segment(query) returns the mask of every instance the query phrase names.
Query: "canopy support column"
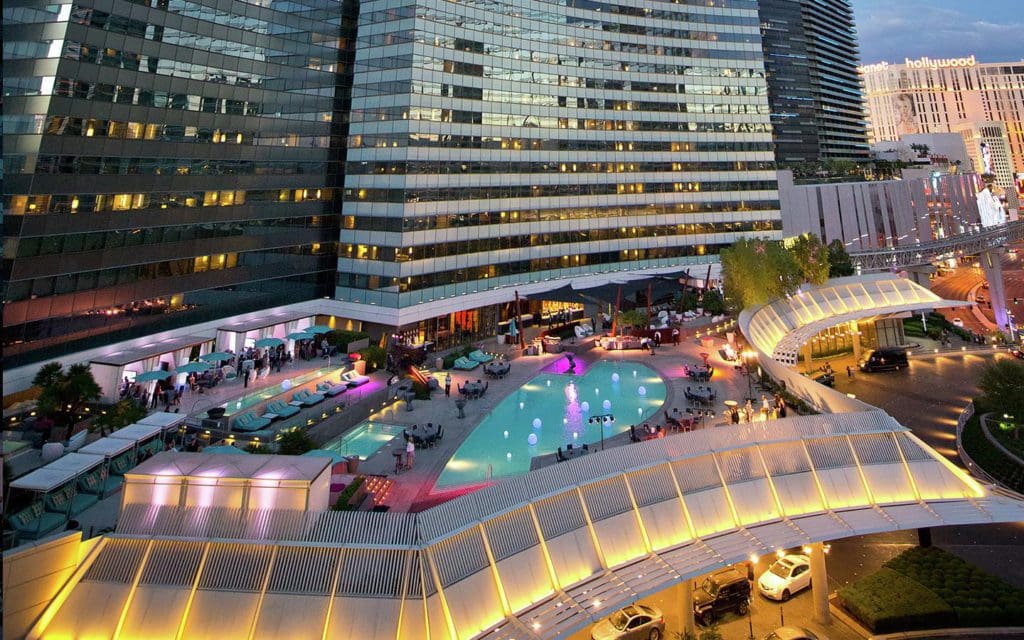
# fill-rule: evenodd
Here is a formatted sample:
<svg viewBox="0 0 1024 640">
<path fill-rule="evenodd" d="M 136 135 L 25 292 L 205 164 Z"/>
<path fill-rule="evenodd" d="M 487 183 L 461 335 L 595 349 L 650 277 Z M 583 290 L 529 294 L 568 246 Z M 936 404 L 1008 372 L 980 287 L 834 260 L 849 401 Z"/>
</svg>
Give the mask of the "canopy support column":
<svg viewBox="0 0 1024 640">
<path fill-rule="evenodd" d="M 824 546 L 820 541 L 810 545 L 810 563 L 813 609 L 813 619 L 817 622 L 824 625 L 830 624 L 830 614 L 828 600 L 828 582 Z"/>
<path fill-rule="evenodd" d="M 693 583 L 692 579 L 687 579 L 682 582 L 682 605 L 681 609 L 683 631 L 685 635 L 696 637 L 696 632 L 695 619 L 693 607 Z"/>
</svg>

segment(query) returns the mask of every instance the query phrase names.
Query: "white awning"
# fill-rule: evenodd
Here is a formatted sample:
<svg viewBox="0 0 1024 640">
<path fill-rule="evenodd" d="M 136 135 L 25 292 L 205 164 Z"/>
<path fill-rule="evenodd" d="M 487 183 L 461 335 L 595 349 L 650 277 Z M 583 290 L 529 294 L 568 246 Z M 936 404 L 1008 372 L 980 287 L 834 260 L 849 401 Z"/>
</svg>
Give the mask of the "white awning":
<svg viewBox="0 0 1024 640">
<path fill-rule="evenodd" d="M 69 453 L 54 461 L 11 482 L 10 487 L 40 492 L 48 492 L 80 476 L 103 463 L 105 458 L 101 455 L 92 455 L 84 453 Z"/>
<path fill-rule="evenodd" d="M 104 456 L 109 459 L 119 455 L 134 448 L 135 444 L 135 440 L 122 439 L 110 437 L 104 437 L 79 449 L 79 453 Z"/>
</svg>

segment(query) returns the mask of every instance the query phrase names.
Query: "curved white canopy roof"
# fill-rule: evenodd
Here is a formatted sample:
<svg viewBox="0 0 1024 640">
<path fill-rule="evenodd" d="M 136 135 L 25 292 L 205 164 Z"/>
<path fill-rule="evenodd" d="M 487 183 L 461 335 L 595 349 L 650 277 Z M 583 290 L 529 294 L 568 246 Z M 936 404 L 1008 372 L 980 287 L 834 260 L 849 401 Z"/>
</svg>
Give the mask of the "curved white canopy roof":
<svg viewBox="0 0 1024 640">
<path fill-rule="evenodd" d="M 116 534 L 108 535 L 28 637 L 98 636 L 143 637 L 231 638 L 265 637 L 454 638 L 523 638 L 563 636 L 640 597 L 721 566 L 784 547 L 880 531 L 931 526 L 1024 520 L 1024 502 L 984 487 L 942 458 L 882 411 L 808 416 L 706 430 L 610 450 L 513 478 L 418 514 L 264 511 L 134 506 L 122 513 Z"/>
<path fill-rule="evenodd" d="M 800 347 L 821 330 L 846 322 L 880 315 L 943 307 L 970 306 L 970 302 L 945 300 L 910 280 L 891 274 L 873 274 L 832 279 L 823 285 L 809 288 L 791 296 L 777 300 L 754 310 L 744 331 L 746 335 L 762 353 L 771 355 L 774 360 L 789 365 L 796 364 Z"/>
</svg>

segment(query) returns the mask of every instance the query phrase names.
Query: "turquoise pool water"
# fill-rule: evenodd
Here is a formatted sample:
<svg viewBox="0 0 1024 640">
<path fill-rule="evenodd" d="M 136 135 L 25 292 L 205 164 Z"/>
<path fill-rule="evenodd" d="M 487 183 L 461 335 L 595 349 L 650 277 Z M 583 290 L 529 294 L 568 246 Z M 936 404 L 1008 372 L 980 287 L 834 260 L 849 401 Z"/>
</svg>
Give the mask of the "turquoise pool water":
<svg viewBox="0 0 1024 640">
<path fill-rule="evenodd" d="M 284 391 L 280 383 L 262 388 L 258 391 L 229 402 L 221 406 L 225 408 L 225 415 L 228 416 L 242 412 L 257 404 L 280 394 Z M 297 387 L 316 378 L 341 371 L 342 365 L 318 369 L 290 378 L 292 387 Z"/>
<path fill-rule="evenodd" d="M 446 465 L 437 482 L 437 488 L 484 482 L 488 477 L 497 478 L 526 474 L 529 470 L 531 457 L 554 453 L 559 446 L 600 443 L 602 427 L 606 438 L 627 431 L 630 425 L 648 418 L 664 404 L 666 392 L 663 380 L 650 368 L 636 363 L 607 361 L 593 364 L 583 376 L 543 374 L 534 378 L 503 400 L 469 435 Z M 587 418 L 608 413 L 615 415 L 615 423 L 608 425 L 589 424 Z M 537 445 L 529 445 L 529 434 L 537 434 Z M 534 419 L 541 419 L 539 430 L 533 427 Z M 610 402 L 610 410 L 604 410 L 604 401 Z M 644 387 L 647 394 L 640 396 L 639 387 Z M 471 400 L 467 409 L 471 416 L 473 404 Z M 613 382 L 613 374 L 618 374 L 618 382 Z"/>
<path fill-rule="evenodd" d="M 321 448 L 345 455 L 358 455 L 361 459 L 365 460 L 375 453 L 394 438 L 402 434 L 403 427 L 372 421 L 364 421 L 347 433 L 325 444 Z"/>
</svg>

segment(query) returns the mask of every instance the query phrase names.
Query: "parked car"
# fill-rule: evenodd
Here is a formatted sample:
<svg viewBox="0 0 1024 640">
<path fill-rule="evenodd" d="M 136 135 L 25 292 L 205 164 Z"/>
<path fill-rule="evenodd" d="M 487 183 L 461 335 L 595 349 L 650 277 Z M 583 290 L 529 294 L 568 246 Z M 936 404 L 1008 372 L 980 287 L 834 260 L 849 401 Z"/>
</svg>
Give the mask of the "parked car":
<svg viewBox="0 0 1024 640">
<path fill-rule="evenodd" d="M 596 624 L 591 632 L 591 640 L 660 640 L 664 635 L 665 626 L 664 617 L 660 609 L 649 605 L 639 604 L 633 604 L 620 609 L 607 618 Z"/>
<path fill-rule="evenodd" d="M 728 568 L 713 573 L 705 579 L 699 587 L 694 592 L 694 616 L 701 625 L 709 625 L 726 613 L 732 611 L 744 616 L 748 612 L 751 587 L 745 574 L 734 568 Z"/>
<path fill-rule="evenodd" d="M 862 371 L 869 372 L 892 370 L 899 370 L 909 366 L 906 349 L 898 347 L 885 347 L 872 350 L 868 355 L 864 357 L 860 363 L 859 367 Z"/>
<path fill-rule="evenodd" d="M 764 637 L 764 640 L 828 640 L 824 637 L 816 634 L 807 629 L 799 627 L 780 627 Z"/>
<path fill-rule="evenodd" d="M 814 372 L 816 373 L 807 374 L 813 381 L 828 387 L 834 387 L 835 381 L 835 375 L 826 371 Z"/>
<path fill-rule="evenodd" d="M 959 328 L 964 328 L 964 323 L 962 319 L 958 317 L 954 317 L 952 321 L 953 325 Z"/>
<path fill-rule="evenodd" d="M 1024 359 L 1024 350 L 1018 347 L 1011 347 L 1009 350 L 1009 354 L 1019 359 Z"/>
<path fill-rule="evenodd" d="M 788 601 L 793 594 L 807 588 L 811 585 L 810 560 L 808 556 L 795 554 L 785 556 L 774 563 L 761 576 L 758 581 L 758 590 L 764 596 L 773 600 Z"/>
</svg>

